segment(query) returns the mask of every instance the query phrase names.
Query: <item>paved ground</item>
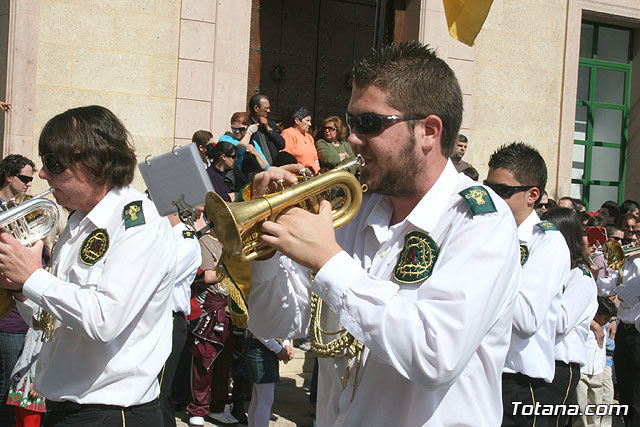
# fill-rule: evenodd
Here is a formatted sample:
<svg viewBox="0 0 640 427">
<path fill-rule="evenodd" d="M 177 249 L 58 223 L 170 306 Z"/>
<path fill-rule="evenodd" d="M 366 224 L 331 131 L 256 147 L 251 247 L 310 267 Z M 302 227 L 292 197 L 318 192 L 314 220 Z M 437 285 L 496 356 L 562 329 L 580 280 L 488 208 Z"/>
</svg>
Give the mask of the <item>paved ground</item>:
<svg viewBox="0 0 640 427">
<path fill-rule="evenodd" d="M 293 426 L 308 427 L 313 427 L 313 410 L 308 400 L 314 357 L 311 353 L 306 353 L 298 349 L 294 349 L 295 356 L 293 360 L 287 364 L 280 364 L 280 371 L 281 381 L 275 385 L 275 400 L 272 409 L 272 415 L 270 427 L 289 427 Z M 188 417 L 186 413 L 177 413 L 176 419 L 178 427 L 188 427 Z M 205 427 L 215 426 L 219 425 L 206 420 Z"/>
</svg>

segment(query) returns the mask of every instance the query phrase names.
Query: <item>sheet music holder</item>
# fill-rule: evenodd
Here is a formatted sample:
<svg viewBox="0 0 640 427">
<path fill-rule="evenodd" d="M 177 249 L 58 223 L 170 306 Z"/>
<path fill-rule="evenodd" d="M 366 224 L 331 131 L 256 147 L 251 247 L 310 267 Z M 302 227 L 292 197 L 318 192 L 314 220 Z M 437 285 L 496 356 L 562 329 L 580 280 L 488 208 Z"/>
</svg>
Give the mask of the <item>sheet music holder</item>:
<svg viewBox="0 0 640 427">
<path fill-rule="evenodd" d="M 138 164 L 141 173 L 153 202 L 161 216 L 166 216 L 178 213 L 182 216 L 191 212 L 195 207 L 204 205 L 206 194 L 210 191 L 214 191 L 210 178 L 203 166 L 201 158 L 195 144 L 189 144 L 183 147 L 175 147 L 169 152 L 156 157 L 149 156 L 142 162 Z"/>
</svg>

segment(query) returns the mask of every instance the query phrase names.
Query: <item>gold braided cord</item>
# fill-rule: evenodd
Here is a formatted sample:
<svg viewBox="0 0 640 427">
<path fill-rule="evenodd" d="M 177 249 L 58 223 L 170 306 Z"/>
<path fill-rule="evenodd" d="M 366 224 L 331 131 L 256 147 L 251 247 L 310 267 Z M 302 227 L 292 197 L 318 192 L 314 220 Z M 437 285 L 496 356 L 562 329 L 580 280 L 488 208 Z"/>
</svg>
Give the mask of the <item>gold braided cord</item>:
<svg viewBox="0 0 640 427">
<path fill-rule="evenodd" d="M 354 367 L 355 371 L 353 378 L 353 384 L 351 400 L 353 400 L 355 392 L 358 374 L 360 369 L 362 352 L 364 348 L 364 344 L 356 339 L 344 328 L 335 332 L 329 332 L 322 329 L 320 323 L 322 307 L 322 301 L 316 294 L 312 293 L 311 298 L 311 317 L 310 332 L 311 348 L 316 356 L 324 358 L 341 358 L 346 357 L 346 365 L 343 377 L 342 391 L 344 391 L 351 375 L 351 363 L 355 357 Z M 340 335 L 327 343 L 323 343 L 322 334 L 329 335 Z"/>
</svg>

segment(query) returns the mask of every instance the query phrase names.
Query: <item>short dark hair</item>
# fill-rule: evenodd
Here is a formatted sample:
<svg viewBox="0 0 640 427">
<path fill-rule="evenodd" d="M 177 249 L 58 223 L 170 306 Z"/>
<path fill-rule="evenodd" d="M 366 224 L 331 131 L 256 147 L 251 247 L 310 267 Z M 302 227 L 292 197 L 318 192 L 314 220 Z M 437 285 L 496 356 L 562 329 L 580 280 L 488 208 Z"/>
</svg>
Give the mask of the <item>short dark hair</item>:
<svg viewBox="0 0 640 427">
<path fill-rule="evenodd" d="M 573 198 L 571 199 L 575 210 L 579 213 L 582 209 L 586 209 L 586 205 L 582 200 L 575 198 Z"/>
<path fill-rule="evenodd" d="M 584 231 L 579 217 L 573 209 L 558 207 L 547 211 L 542 214 L 541 219 L 549 221 L 555 225 L 564 237 L 570 252 L 571 262 L 571 269 L 578 267 L 580 265 L 589 265 L 590 261 L 584 249 L 583 237 Z"/>
<path fill-rule="evenodd" d="M 105 183 L 112 187 L 123 187 L 128 185 L 132 182 L 136 165 L 135 151 L 130 139 L 130 135 L 124 125 L 113 112 L 102 106 L 93 105 L 70 109 L 54 117 L 47 122 L 41 132 L 39 140 L 39 150 L 41 154 L 54 153 L 60 162 L 67 167 L 74 167 L 76 162 L 80 162 L 99 184 Z"/>
<path fill-rule="evenodd" d="M 468 139 L 465 135 L 461 134 L 458 134 L 457 140 L 460 142 L 468 143 Z"/>
<path fill-rule="evenodd" d="M 18 175 L 23 168 L 28 165 L 32 167 L 35 172 L 35 165 L 33 161 L 26 157 L 22 155 L 18 154 L 10 154 L 0 161 L 0 187 L 4 187 L 5 183 L 7 177 L 12 177 Z"/>
<path fill-rule="evenodd" d="M 237 147 L 233 144 L 227 141 L 219 141 L 213 149 L 213 160 L 218 161 L 222 155 L 231 155 L 237 151 Z"/>
<path fill-rule="evenodd" d="M 619 215 L 619 207 L 616 202 L 610 200 L 605 202 L 601 205 L 600 209 L 607 209 L 610 216 L 614 217 L 614 223 L 615 221 Z"/>
<path fill-rule="evenodd" d="M 474 167 L 470 165 L 461 172 L 463 173 L 473 180 L 476 181 L 478 181 L 479 177 L 479 173 Z"/>
<path fill-rule="evenodd" d="M 603 217 L 599 215 L 595 215 L 587 222 L 587 226 L 591 226 L 602 227 L 607 226 L 608 228 L 606 221 Z"/>
<path fill-rule="evenodd" d="M 456 76 L 447 63 L 438 57 L 435 50 L 416 41 L 386 45 L 380 50 L 371 49 L 354 67 L 352 76 L 356 86 L 363 89 L 373 85 L 386 93 L 386 103 L 404 114 L 422 116 L 436 115 L 441 119 L 443 125 L 441 143 L 442 154 L 448 158 L 452 156 L 462 119 L 463 107 L 462 93 Z M 415 122 L 409 121 L 409 127 L 415 126 Z"/>
<path fill-rule="evenodd" d="M 301 121 L 306 117 L 310 117 L 311 113 L 307 108 L 303 107 L 300 107 L 296 109 L 292 115 L 293 120 L 297 119 Z"/>
<path fill-rule="evenodd" d="M 615 231 L 623 232 L 623 231 L 618 225 L 612 224 L 610 224 L 605 226 L 607 232 L 607 236 L 610 237 Z M 604 221 L 604 219 L 605 218 L 599 217 L 600 218 Z"/>
<path fill-rule="evenodd" d="M 206 147 L 207 144 L 213 136 L 214 135 L 210 132 L 206 130 L 198 130 L 193 134 L 192 138 L 192 142 L 196 144 L 197 146 L 202 147 Z"/>
<path fill-rule="evenodd" d="M 530 185 L 538 187 L 541 194 L 544 192 L 547 180 L 547 170 L 545 161 L 537 150 L 533 147 L 523 142 L 514 142 L 509 144 L 501 146 L 491 155 L 488 167 L 495 169 L 505 169 L 513 174 L 517 181 L 522 185 Z"/>
<path fill-rule="evenodd" d="M 597 296 L 598 305 L 597 314 L 606 316 L 610 318 L 617 314 L 617 308 L 615 304 L 612 300 L 607 297 L 601 296 Z"/>
<path fill-rule="evenodd" d="M 261 101 L 264 99 L 269 100 L 269 99 L 266 95 L 260 94 L 256 94 L 251 97 L 248 103 L 249 109 L 250 114 L 253 114 L 254 110 L 254 106 L 260 106 Z"/>
<path fill-rule="evenodd" d="M 629 199 L 624 202 L 623 203 L 621 207 L 621 212 L 624 213 L 628 213 L 636 209 L 640 209 L 640 205 L 634 200 Z"/>
</svg>

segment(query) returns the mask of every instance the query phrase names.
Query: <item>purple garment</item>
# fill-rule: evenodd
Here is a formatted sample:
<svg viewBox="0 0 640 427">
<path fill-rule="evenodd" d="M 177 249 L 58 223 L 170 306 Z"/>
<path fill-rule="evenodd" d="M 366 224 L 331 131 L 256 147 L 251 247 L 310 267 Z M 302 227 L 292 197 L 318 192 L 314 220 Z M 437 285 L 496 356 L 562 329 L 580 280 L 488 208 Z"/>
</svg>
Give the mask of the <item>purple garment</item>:
<svg viewBox="0 0 640 427">
<path fill-rule="evenodd" d="M 29 327 L 23 319 L 19 312 L 17 307 L 14 306 L 13 310 L 0 322 L 0 331 L 5 332 L 24 334 L 28 331 Z"/>
<path fill-rule="evenodd" d="M 229 194 L 231 190 L 225 181 L 225 174 L 212 165 L 206 170 L 210 178 L 215 191 L 226 201 L 230 202 L 231 200 Z"/>
</svg>

